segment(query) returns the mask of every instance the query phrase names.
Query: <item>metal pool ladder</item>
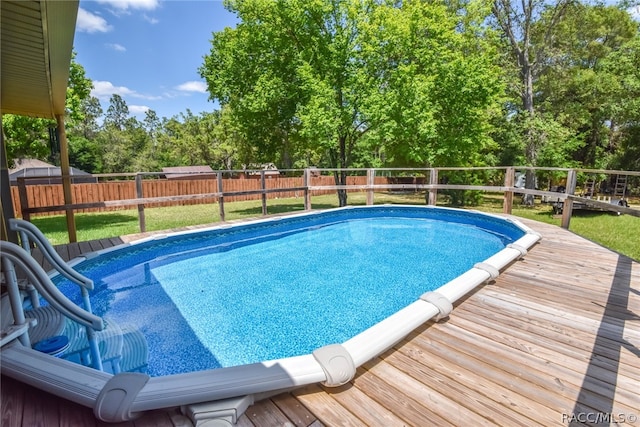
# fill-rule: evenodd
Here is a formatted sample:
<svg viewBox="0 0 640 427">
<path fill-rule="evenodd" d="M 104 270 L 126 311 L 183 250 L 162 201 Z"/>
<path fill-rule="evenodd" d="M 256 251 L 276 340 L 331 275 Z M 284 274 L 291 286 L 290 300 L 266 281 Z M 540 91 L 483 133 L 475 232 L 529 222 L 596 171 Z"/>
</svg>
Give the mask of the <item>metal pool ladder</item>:
<svg viewBox="0 0 640 427">
<path fill-rule="evenodd" d="M 104 330 L 104 323 L 101 318 L 93 315 L 89 294 L 94 285 L 92 280 L 79 273 L 68 265 L 58 254 L 48 240 L 36 226 L 29 222 L 16 218 L 8 220 L 10 230 L 18 232 L 23 250 L 21 254 L 16 248 L 6 246 L 9 253 L 5 256 L 3 244 L 2 257 L 3 267 L 9 287 L 14 286 L 8 282 L 15 281 L 15 286 L 18 287 L 18 281 L 16 277 L 13 263 L 19 263 L 21 267 L 28 276 L 28 282 L 25 286 L 35 310 L 39 310 L 38 292 L 42 295 L 55 310 L 47 315 L 50 322 L 57 312 L 62 314 L 85 327 L 93 367 L 99 370 L 103 370 L 102 362 L 95 332 Z M 59 291 L 44 271 L 35 261 L 31 254 L 31 248 L 33 244 L 37 245 L 45 258 L 60 274 L 80 287 L 84 309 L 81 315 L 77 312 L 78 307 Z M 21 307 L 22 314 L 17 314 L 14 307 L 14 321 L 17 323 L 25 319 L 16 319 L 24 316 L 24 312 Z M 18 295 L 14 301 L 12 297 L 12 306 L 20 302 Z M 93 317 L 84 317 L 85 313 Z"/>
</svg>

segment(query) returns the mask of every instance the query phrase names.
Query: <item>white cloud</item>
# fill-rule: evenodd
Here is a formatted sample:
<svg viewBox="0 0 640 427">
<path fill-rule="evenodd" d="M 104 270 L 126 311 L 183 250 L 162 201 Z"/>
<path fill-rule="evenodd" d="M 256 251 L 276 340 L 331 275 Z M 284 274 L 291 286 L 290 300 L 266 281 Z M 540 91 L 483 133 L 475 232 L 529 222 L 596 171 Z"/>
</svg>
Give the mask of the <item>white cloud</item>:
<svg viewBox="0 0 640 427">
<path fill-rule="evenodd" d="M 85 10 L 86 9 L 79 8 L 77 18 L 77 22 L 76 27 L 78 31 L 83 32 L 91 33 L 102 32 L 106 32 L 111 31 L 113 27 L 109 25 L 105 19 L 99 16 Z"/>
<path fill-rule="evenodd" d="M 188 92 L 192 92 L 207 93 L 207 86 L 205 82 L 199 81 L 188 81 L 177 86 L 176 89 L 181 91 Z"/>
<path fill-rule="evenodd" d="M 127 49 L 123 46 L 119 44 L 115 43 L 107 43 L 106 46 L 110 49 L 121 52 L 125 52 L 126 50 Z"/>
<path fill-rule="evenodd" d="M 131 9 L 135 9 L 152 10 L 156 9 L 159 5 L 159 0 L 98 0 L 98 2 L 112 7 L 116 10 L 123 12 L 127 12 Z"/>
<path fill-rule="evenodd" d="M 159 20 L 146 14 L 144 14 L 143 17 L 146 21 L 152 24 L 158 24 L 159 22 Z"/>
<path fill-rule="evenodd" d="M 640 21 L 640 5 L 637 5 L 639 6 L 632 7 L 628 9 L 628 11 L 634 20 L 635 19 L 636 21 Z"/>
<path fill-rule="evenodd" d="M 111 82 L 105 81 L 93 81 L 94 87 L 91 93 L 93 97 L 94 96 L 100 99 L 106 99 L 110 98 L 113 94 L 117 94 L 121 96 L 131 96 L 135 95 L 135 91 L 123 86 L 114 86 Z"/>
<path fill-rule="evenodd" d="M 106 100 L 110 99 L 112 95 L 117 94 L 124 98 L 127 97 L 149 100 L 160 100 L 164 98 L 162 96 L 141 94 L 124 86 L 116 86 L 108 81 L 93 81 L 94 88 L 91 92 L 91 95 L 101 100 Z"/>
<path fill-rule="evenodd" d="M 150 107 L 146 106 L 134 105 L 129 105 L 128 108 L 131 114 L 143 114 L 150 110 Z"/>
<path fill-rule="evenodd" d="M 163 97 L 158 95 L 148 95 L 136 93 L 132 94 L 133 97 L 148 100 L 159 100 L 163 99 Z"/>
</svg>

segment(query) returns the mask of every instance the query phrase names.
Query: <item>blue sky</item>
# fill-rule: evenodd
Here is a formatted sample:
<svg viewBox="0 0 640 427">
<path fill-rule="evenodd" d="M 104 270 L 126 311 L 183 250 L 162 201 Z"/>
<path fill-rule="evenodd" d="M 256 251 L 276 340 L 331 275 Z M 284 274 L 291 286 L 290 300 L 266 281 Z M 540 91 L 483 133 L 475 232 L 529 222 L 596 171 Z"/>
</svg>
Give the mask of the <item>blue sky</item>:
<svg viewBox="0 0 640 427">
<path fill-rule="evenodd" d="M 81 0 L 77 21 L 74 47 L 77 54 L 76 61 L 84 67 L 87 75 L 94 83 L 93 95 L 100 99 L 105 113 L 109 105 L 109 98 L 115 93 L 121 95 L 128 105 L 131 114 L 142 120 L 146 110 L 153 109 L 160 118 L 177 116 L 189 109 L 195 114 L 216 109 L 218 105 L 209 101 L 205 83 L 199 75 L 198 68 L 203 64 L 203 56 L 210 51 L 212 33 L 236 24 L 236 16 L 225 10 L 221 0 Z M 636 20 L 640 15 L 640 5 L 632 10 Z"/>
<path fill-rule="evenodd" d="M 77 54 L 76 61 L 84 67 L 86 74 L 94 83 L 93 95 L 100 99 L 103 108 L 106 113 L 111 95 L 117 93 L 126 101 L 131 115 L 143 120 L 147 109 L 153 109 L 160 118 L 176 116 L 189 109 L 195 114 L 216 109 L 217 105 L 209 101 L 205 83 L 198 73 L 198 68 L 203 64 L 203 56 L 210 52 L 212 32 L 219 31 L 228 26 L 234 27 L 236 20 L 235 16 L 223 8 L 222 1 L 206 0 L 90 0 L 81 0 L 77 20 L 74 48 Z"/>
</svg>

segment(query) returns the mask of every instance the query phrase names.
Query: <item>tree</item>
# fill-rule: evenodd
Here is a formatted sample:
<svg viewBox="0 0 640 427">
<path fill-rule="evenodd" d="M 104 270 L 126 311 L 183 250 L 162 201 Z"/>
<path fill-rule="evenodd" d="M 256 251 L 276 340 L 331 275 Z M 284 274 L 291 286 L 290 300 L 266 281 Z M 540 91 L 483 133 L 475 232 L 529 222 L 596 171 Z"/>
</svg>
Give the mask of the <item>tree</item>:
<svg viewBox="0 0 640 427">
<path fill-rule="evenodd" d="M 113 94 L 110 100 L 110 104 L 104 119 L 102 129 L 97 135 L 96 140 L 101 150 L 102 167 L 104 172 L 109 173 L 137 172 L 143 170 L 148 170 L 153 164 L 147 157 L 151 143 L 151 139 L 143 124 L 129 114 L 129 110 L 125 100 L 119 94 Z"/>
<path fill-rule="evenodd" d="M 187 109 L 187 112 L 168 120 L 164 125 L 164 130 L 159 139 L 159 161 L 162 166 L 197 165 L 209 165 L 215 169 L 233 169 L 236 148 L 229 142 L 233 141 L 233 135 L 229 134 L 229 123 L 224 120 L 222 112 L 218 111 L 211 113 L 203 113 L 197 116 Z"/>
<path fill-rule="evenodd" d="M 88 97 L 81 102 L 80 107 L 81 119 L 76 121 L 73 127 L 70 127 L 69 132 L 73 134 L 79 134 L 86 138 L 90 139 L 93 138 L 98 131 L 100 126 L 97 121 L 103 114 L 103 111 L 99 100 L 95 97 Z"/>
<path fill-rule="evenodd" d="M 71 165 L 86 172 L 94 174 L 103 172 L 102 165 L 102 151 L 95 136 L 90 139 L 80 135 L 68 135 L 69 153 L 69 161 Z"/>
<path fill-rule="evenodd" d="M 534 97 L 534 85 L 540 74 L 541 67 L 545 60 L 549 48 L 556 36 L 556 27 L 563 17 L 568 6 L 572 0 L 524 0 L 520 2 L 513 0 L 493 0 L 492 9 L 495 25 L 501 32 L 505 42 L 509 49 L 510 66 L 518 75 L 517 83 L 513 89 L 520 100 L 520 104 L 515 110 L 523 115 L 522 122 L 526 125 L 521 128 L 523 138 L 525 142 L 525 159 L 528 165 L 537 166 L 539 152 L 546 141 L 538 139 L 546 134 L 531 126 L 542 122 L 538 119 L 534 119 L 535 112 Z M 539 26 L 538 30 L 541 37 L 534 39 L 533 35 L 542 15 L 548 16 L 544 27 Z M 532 173 L 527 171 L 526 188 L 531 189 L 535 187 L 535 178 Z M 524 199 L 527 204 L 533 204 L 533 196 L 529 195 Z M 555 126 L 552 122 L 549 126 Z"/>
<path fill-rule="evenodd" d="M 97 142 L 96 137 L 99 131 L 99 127 L 97 120 L 103 113 L 98 99 L 94 97 L 90 97 L 83 99 L 80 103 L 80 113 L 75 121 L 74 119 L 71 125 L 67 127 L 67 136 L 69 147 L 69 158 L 70 164 L 87 172 L 92 173 L 102 173 L 102 166 L 101 149 Z"/>
<path fill-rule="evenodd" d="M 541 68 L 540 79 L 537 88 L 537 101 L 541 109 L 551 114 L 566 128 L 571 129 L 581 144 L 572 155 L 583 167 L 605 168 L 607 164 L 609 155 L 613 152 L 611 143 L 614 127 L 619 125 L 622 119 L 620 115 L 625 109 L 620 109 L 620 100 L 626 98 L 626 94 L 620 90 L 619 82 L 625 79 L 629 72 L 621 73 L 621 68 L 611 68 L 608 59 L 637 34 L 637 25 L 626 11 L 613 6 L 573 4 L 567 9 L 566 18 L 557 27 L 557 36 L 550 47 L 546 61 Z M 546 17 L 542 17 L 540 25 L 545 26 Z"/>
<path fill-rule="evenodd" d="M 119 94 L 113 94 L 110 99 L 110 104 L 107 110 L 104 120 L 104 127 L 113 127 L 118 130 L 123 130 L 129 118 L 129 110 L 125 100 Z"/>
<path fill-rule="evenodd" d="M 157 114 L 154 110 L 149 109 L 145 113 L 145 117 L 143 121 L 143 124 L 150 138 L 154 141 L 157 135 L 160 130 L 161 122 Z"/>
<path fill-rule="evenodd" d="M 237 14 L 241 21 L 235 29 L 227 29 L 214 35 L 211 53 L 206 57 L 201 73 L 207 81 L 211 97 L 219 100 L 223 106 L 229 106 L 246 139 L 252 142 L 261 154 L 257 161 L 271 160 L 280 152 L 288 153 L 290 145 L 299 141 L 315 150 L 326 152 L 330 166 L 343 169 L 349 166 L 351 150 L 360 133 L 356 121 L 358 97 L 354 91 L 352 67 L 356 48 L 356 16 L 360 13 L 353 3 L 342 1 L 284 1 L 240 0 L 225 2 L 227 8 Z M 337 184 L 346 182 L 346 173 L 336 173 Z M 346 203 L 346 192 L 340 191 L 339 196 L 341 206 Z"/>
<path fill-rule="evenodd" d="M 5 136 L 7 159 L 10 168 L 16 159 L 23 158 L 34 158 L 43 160 L 47 160 L 52 153 L 50 145 L 49 129 L 55 127 L 55 121 L 47 119 L 7 114 L 2 116 L 2 125 Z"/>
<path fill-rule="evenodd" d="M 487 32 L 479 25 L 486 15 L 476 11 L 467 11 L 464 23 L 445 6 L 423 2 L 404 2 L 400 8 L 391 3 L 378 7 L 368 20 L 364 45 L 367 49 L 365 59 L 368 69 L 365 83 L 375 88 L 365 100 L 365 111 L 371 131 L 368 138 L 376 141 L 378 146 L 383 146 L 387 161 L 394 165 L 427 167 L 441 165 L 452 166 L 481 164 L 487 159 L 486 151 L 494 145 L 489 136 L 490 120 L 498 105 L 498 97 L 503 91 L 500 70 L 495 66 L 496 50 L 487 40 Z"/>
<path fill-rule="evenodd" d="M 70 64 L 69 83 L 67 88 L 65 108 L 67 113 L 66 118 L 71 127 L 75 122 L 84 120 L 84 112 L 83 103 L 91 97 L 91 91 L 93 84 L 91 80 L 87 78 L 83 67 L 75 61 L 76 54 L 73 50 Z"/>
<path fill-rule="evenodd" d="M 458 22 L 444 6 L 420 1 L 292 0 L 230 0 L 225 2 L 226 7 L 238 15 L 240 22 L 235 29 L 228 28 L 213 35 L 212 48 L 200 70 L 208 85 L 210 96 L 230 111 L 243 136 L 262 155 L 286 157 L 299 152 L 307 158 L 325 157 L 328 166 L 340 169 L 335 174 L 336 184 L 346 184 L 346 168 L 371 157 L 363 152 L 380 152 L 383 148 L 397 158 L 409 159 L 421 165 L 459 161 L 469 152 L 486 142 L 486 111 L 499 87 L 489 55 L 470 43 L 456 29 Z M 346 205 L 346 191 L 338 190 L 339 204 Z"/>
<path fill-rule="evenodd" d="M 626 170 L 640 170 L 640 66 L 640 32 L 637 32 L 634 38 L 626 43 L 606 58 L 602 68 L 620 77 L 616 80 L 616 94 L 614 108 L 616 118 L 610 125 L 612 133 L 609 143 L 614 154 L 610 167 Z"/>
<path fill-rule="evenodd" d="M 50 133 L 57 125 L 54 120 L 22 116 L 8 115 L 3 115 L 3 130 L 6 136 L 7 159 L 10 166 L 16 158 L 56 159 L 56 155 L 54 151 L 58 148 L 50 146 Z M 65 120 L 71 130 L 75 123 L 83 118 L 82 103 L 89 98 L 92 85 L 91 81 L 85 77 L 84 68 L 75 61 L 75 52 L 73 52 L 70 64 L 70 70 L 66 96 L 66 115 Z"/>
</svg>

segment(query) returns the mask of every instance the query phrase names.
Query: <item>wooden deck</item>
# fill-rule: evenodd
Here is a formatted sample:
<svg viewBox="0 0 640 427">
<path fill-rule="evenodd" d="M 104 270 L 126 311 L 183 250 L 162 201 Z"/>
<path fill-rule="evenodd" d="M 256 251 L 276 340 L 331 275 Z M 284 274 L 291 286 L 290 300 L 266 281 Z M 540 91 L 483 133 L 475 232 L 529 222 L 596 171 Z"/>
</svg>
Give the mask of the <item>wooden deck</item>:
<svg viewBox="0 0 640 427">
<path fill-rule="evenodd" d="M 543 235 L 543 240 L 521 261 L 516 262 L 492 284 L 486 285 L 457 304 L 449 319 L 441 323 L 428 323 L 382 355 L 359 369 L 356 378 L 348 385 L 333 390 L 313 385 L 260 402 L 250 407 L 240 421 L 241 426 L 326 426 L 525 425 L 614 425 L 613 420 L 625 425 L 640 425 L 640 264 L 555 226 L 521 220 Z M 2 426 L 65 425 L 102 426 L 92 417 L 92 410 L 67 402 L 2 376 Z M 152 413 L 124 426 L 179 426 L 182 419 L 176 410 Z M 60 249 L 65 258 L 80 250 L 71 246 Z"/>
</svg>

